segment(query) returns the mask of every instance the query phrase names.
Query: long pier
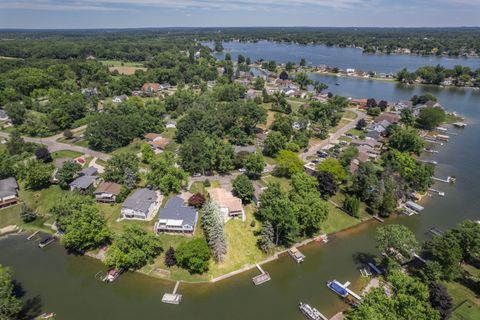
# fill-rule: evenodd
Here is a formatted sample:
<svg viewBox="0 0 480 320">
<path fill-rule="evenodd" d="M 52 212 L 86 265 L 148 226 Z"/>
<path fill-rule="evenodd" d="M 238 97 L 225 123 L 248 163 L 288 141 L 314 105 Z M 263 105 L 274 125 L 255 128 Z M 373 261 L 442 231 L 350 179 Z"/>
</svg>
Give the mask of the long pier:
<svg viewBox="0 0 480 320">
<path fill-rule="evenodd" d="M 354 292 L 347 287 L 351 284 L 348 280 L 346 283 L 342 285 L 347 292 L 353 297 L 359 301 L 363 300 L 362 299 L 362 297 Z"/>
<path fill-rule="evenodd" d="M 252 280 L 255 285 L 259 285 L 271 280 L 271 279 L 270 275 L 261 268 L 259 264 L 256 264 L 257 269 L 261 272 L 261 274 L 252 278 Z"/>
</svg>

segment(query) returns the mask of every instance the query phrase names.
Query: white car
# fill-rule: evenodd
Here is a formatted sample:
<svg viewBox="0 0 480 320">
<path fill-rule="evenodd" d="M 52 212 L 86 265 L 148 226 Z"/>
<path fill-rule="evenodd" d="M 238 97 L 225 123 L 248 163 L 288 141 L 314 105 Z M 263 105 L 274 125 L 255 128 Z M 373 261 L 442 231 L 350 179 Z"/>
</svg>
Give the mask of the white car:
<svg viewBox="0 0 480 320">
<path fill-rule="evenodd" d="M 242 172 L 246 172 L 246 169 L 244 168 L 241 168 L 237 171 L 244 173 Z"/>
</svg>

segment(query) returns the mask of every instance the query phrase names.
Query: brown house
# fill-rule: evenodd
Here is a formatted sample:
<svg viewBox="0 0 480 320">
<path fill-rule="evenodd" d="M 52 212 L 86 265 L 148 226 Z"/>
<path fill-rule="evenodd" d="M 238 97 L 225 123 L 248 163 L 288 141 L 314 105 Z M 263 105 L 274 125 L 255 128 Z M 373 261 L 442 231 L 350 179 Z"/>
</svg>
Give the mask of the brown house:
<svg viewBox="0 0 480 320">
<path fill-rule="evenodd" d="M 95 197 L 97 202 L 112 203 L 116 202 L 116 197 L 120 194 L 122 185 L 119 184 L 111 182 L 104 182 L 99 185 L 99 186 L 94 192 Z"/>
<path fill-rule="evenodd" d="M 155 93 L 159 91 L 160 89 L 160 84 L 156 83 L 146 83 L 141 87 L 142 92 L 147 93 Z"/>
</svg>

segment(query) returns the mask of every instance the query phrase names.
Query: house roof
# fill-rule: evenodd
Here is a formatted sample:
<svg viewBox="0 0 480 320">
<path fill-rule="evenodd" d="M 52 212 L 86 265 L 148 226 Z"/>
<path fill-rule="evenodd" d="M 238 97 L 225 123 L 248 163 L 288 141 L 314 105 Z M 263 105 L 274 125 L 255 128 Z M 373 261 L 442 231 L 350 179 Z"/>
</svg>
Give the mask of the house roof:
<svg viewBox="0 0 480 320">
<path fill-rule="evenodd" d="M 225 190 L 226 189 L 218 188 L 213 188 L 209 193 L 211 199 L 215 202 L 221 207 L 223 207 L 227 208 L 231 212 L 235 212 L 242 211 L 243 209 L 242 203 L 240 199 L 236 197 L 234 197 L 232 193 Z"/>
<path fill-rule="evenodd" d="M 122 207 L 126 209 L 131 209 L 137 211 L 144 212 L 146 215 L 152 203 L 156 202 L 156 196 L 155 192 L 151 190 L 146 188 L 142 188 L 137 190 L 126 199 Z"/>
<path fill-rule="evenodd" d="M 166 203 L 165 207 L 159 210 L 159 220 L 182 220 L 182 226 L 187 224 L 193 227 L 195 226 L 197 220 L 198 212 L 195 208 L 191 207 L 185 206 L 183 199 L 178 196 L 175 196 Z"/>
<path fill-rule="evenodd" d="M 389 112 L 385 112 L 378 116 L 375 120 L 376 123 L 378 123 L 384 120 L 386 120 L 391 123 L 396 123 L 400 122 L 401 118 L 401 115 L 394 113 Z"/>
<path fill-rule="evenodd" d="M 158 91 L 160 88 L 160 84 L 156 83 L 145 83 L 142 87 L 141 91 Z"/>
<path fill-rule="evenodd" d="M 98 194 L 105 193 L 116 195 L 120 194 L 121 188 L 122 186 L 119 184 L 111 182 L 104 182 L 99 185 L 99 187 L 95 190 L 94 194 Z"/>
<path fill-rule="evenodd" d="M 5 111 L 6 110 L 0 109 L 0 118 L 5 119 L 3 118 L 8 118 L 8 116 Z"/>
<path fill-rule="evenodd" d="M 162 138 L 149 142 L 149 144 L 157 148 L 163 149 L 172 141 L 169 139 L 165 138 Z"/>
<path fill-rule="evenodd" d="M 96 176 L 85 175 L 77 178 L 73 181 L 70 183 L 70 187 L 77 189 L 86 189 L 93 185 L 96 180 L 100 178 Z"/>
<path fill-rule="evenodd" d="M 148 133 L 144 136 L 147 140 L 151 140 L 152 141 L 156 139 L 161 138 L 161 135 L 156 133 Z"/>
<path fill-rule="evenodd" d="M 79 175 L 84 176 L 95 176 L 97 174 L 98 170 L 97 168 L 93 167 L 90 166 L 83 169 L 79 172 Z"/>
<path fill-rule="evenodd" d="M 0 180 L 0 197 L 2 197 L 2 198 L 7 196 L 16 195 L 17 193 L 18 188 L 18 184 L 15 178 L 12 177 Z"/>
<path fill-rule="evenodd" d="M 373 130 L 371 131 L 369 131 L 366 135 L 366 137 L 373 139 L 375 139 L 375 140 L 379 138 L 380 138 L 381 134 L 380 132 Z"/>
<path fill-rule="evenodd" d="M 256 152 L 256 146 L 252 145 L 248 146 L 234 146 L 234 151 L 235 153 L 244 152 L 252 153 Z"/>
</svg>

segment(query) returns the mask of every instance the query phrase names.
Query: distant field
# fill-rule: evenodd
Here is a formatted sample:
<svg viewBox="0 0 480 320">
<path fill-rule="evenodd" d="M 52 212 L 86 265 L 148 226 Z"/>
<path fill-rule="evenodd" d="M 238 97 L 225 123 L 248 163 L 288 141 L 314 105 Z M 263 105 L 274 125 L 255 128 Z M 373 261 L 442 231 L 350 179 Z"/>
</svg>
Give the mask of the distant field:
<svg viewBox="0 0 480 320">
<path fill-rule="evenodd" d="M 134 75 L 137 70 L 141 70 L 145 71 L 148 69 L 141 67 L 109 67 L 109 72 L 118 71 L 119 74 L 126 75 Z"/>
<path fill-rule="evenodd" d="M 104 60 L 100 62 L 109 67 L 109 71 L 112 72 L 116 70 L 119 73 L 125 75 L 132 75 L 138 70 L 147 70 L 141 62 L 126 62 L 118 60 Z"/>
</svg>

